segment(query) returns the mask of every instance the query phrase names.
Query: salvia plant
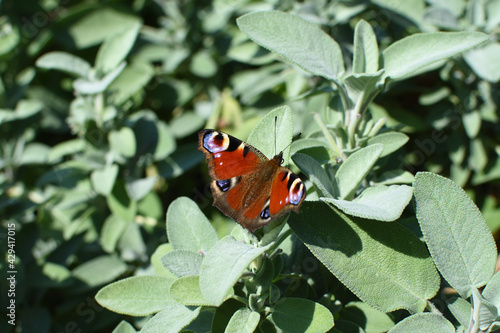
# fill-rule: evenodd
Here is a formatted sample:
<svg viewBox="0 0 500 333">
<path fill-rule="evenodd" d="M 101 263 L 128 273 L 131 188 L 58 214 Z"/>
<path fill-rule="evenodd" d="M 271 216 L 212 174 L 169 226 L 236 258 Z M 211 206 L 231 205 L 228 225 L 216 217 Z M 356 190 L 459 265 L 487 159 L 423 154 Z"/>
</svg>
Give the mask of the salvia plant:
<svg viewBox="0 0 500 333">
<path fill-rule="evenodd" d="M 334 332 L 338 331 L 395 332 L 492 332 L 500 327 L 500 273 L 495 274 L 497 251 L 492 235 L 480 211 L 460 187 L 450 180 L 429 172 L 418 172 L 415 177 L 394 163 L 394 155 L 408 140 L 408 136 L 386 125 L 386 120 L 371 108 L 374 98 L 389 91 L 397 82 L 430 71 L 439 63 L 485 42 L 489 36 L 480 32 L 433 32 L 414 34 L 396 41 L 380 52 L 373 29 L 366 21 L 360 20 L 354 29 L 352 63 L 347 66 L 339 44 L 316 25 L 294 15 L 276 11 L 262 11 L 244 15 L 237 19 L 238 27 L 255 42 L 312 75 L 324 78 L 329 84 L 314 89 L 299 97 L 306 100 L 328 95 L 327 103 L 320 104 L 302 127 L 303 134 L 284 155 L 286 165 L 290 159 L 307 180 L 308 195 L 299 213 L 283 217 L 252 233 L 238 226 L 221 240 L 209 220 L 191 199 L 181 196 L 170 204 L 166 218 L 167 243 L 159 245 L 151 258 L 155 274 L 129 277 L 102 288 L 95 297 L 99 304 L 115 312 L 135 316 L 148 316 L 140 332 L 212 331 L 217 332 Z M 279 150 L 292 141 L 294 120 L 292 110 L 285 105 L 268 113 L 252 130 L 247 140 L 270 158 L 274 153 L 275 139 Z M 128 323 L 122 322 L 114 331 L 135 331 Z"/>
</svg>

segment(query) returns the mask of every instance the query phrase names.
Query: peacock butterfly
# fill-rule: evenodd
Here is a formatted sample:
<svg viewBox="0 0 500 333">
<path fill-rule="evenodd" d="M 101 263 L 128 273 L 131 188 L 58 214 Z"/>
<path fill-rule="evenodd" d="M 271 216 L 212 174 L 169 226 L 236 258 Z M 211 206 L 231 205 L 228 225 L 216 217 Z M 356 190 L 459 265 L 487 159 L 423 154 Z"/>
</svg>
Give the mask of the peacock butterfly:
<svg viewBox="0 0 500 333">
<path fill-rule="evenodd" d="M 214 199 L 213 205 L 217 207 L 226 215 L 230 217 L 252 232 L 269 223 L 272 219 L 276 219 L 285 213 L 294 210 L 297 214 L 306 194 L 306 188 L 301 179 L 287 168 L 282 166 L 283 160 L 283 151 L 270 160 L 256 148 L 234 137 L 222 132 L 210 129 L 199 131 L 198 149 L 205 154 L 208 164 L 209 174 L 212 179 L 211 188 Z"/>
</svg>

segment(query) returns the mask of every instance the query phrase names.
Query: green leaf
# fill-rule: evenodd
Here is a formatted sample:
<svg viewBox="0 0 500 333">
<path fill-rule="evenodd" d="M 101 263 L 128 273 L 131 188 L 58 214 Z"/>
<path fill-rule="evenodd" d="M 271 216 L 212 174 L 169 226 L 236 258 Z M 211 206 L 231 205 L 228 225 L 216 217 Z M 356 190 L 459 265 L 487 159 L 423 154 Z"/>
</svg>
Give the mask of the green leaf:
<svg viewBox="0 0 500 333">
<path fill-rule="evenodd" d="M 373 99 L 377 95 L 381 88 L 377 87 L 384 72 L 385 71 L 381 70 L 374 73 L 364 74 L 360 74 L 354 73 L 348 76 L 344 80 L 344 84 L 351 100 L 355 105 L 356 110 L 365 110 L 368 105 Z"/>
<path fill-rule="evenodd" d="M 464 54 L 464 59 L 474 72 L 482 79 L 489 81 L 493 83 L 497 83 L 500 79 L 500 64 L 496 60 L 499 53 L 500 55 L 500 43 L 491 42 L 471 50 Z"/>
<path fill-rule="evenodd" d="M 150 218 L 155 220 L 154 223 L 158 220 L 162 219 L 164 215 L 164 211 L 163 204 L 159 195 L 157 192 L 151 191 L 142 198 L 138 203 L 137 210 L 138 214 L 143 216 L 147 219 Z"/>
<path fill-rule="evenodd" d="M 106 39 L 97 52 L 95 64 L 96 69 L 105 74 L 108 73 L 117 67 L 126 57 L 134 44 L 142 24 L 135 22 L 125 29 L 115 34 L 109 34 Z"/>
<path fill-rule="evenodd" d="M 166 243 L 158 246 L 154 252 L 151 257 L 151 263 L 154 268 L 155 273 L 159 276 L 166 277 L 174 279 L 176 277 L 167 269 L 166 269 L 161 261 L 161 258 L 167 253 L 173 250 L 172 246 L 170 243 Z"/>
<path fill-rule="evenodd" d="M 392 44 L 382 52 L 381 61 L 385 70 L 385 76 L 395 80 L 399 80 L 409 76 L 413 73 L 436 62 L 446 59 L 469 49 L 484 42 L 488 39 L 488 35 L 480 32 L 466 31 L 464 32 L 447 32 L 425 33 L 414 34 L 404 38 Z"/>
<path fill-rule="evenodd" d="M 165 254 L 161 259 L 162 264 L 174 274 L 178 277 L 190 276 L 195 275 L 199 275 L 201 265 L 203 258 L 202 254 L 197 253 L 187 250 L 174 250 Z"/>
<path fill-rule="evenodd" d="M 122 255 L 129 258 L 129 260 L 146 255 L 146 245 L 143 237 L 141 228 L 138 223 L 128 223 L 126 228 L 122 236 L 119 241 L 119 245 L 118 249 L 122 251 Z"/>
<path fill-rule="evenodd" d="M 240 29 L 244 32 L 254 41 L 260 45 L 278 54 L 290 62 L 311 73 L 338 82 L 344 71 L 344 66 L 342 54 L 339 45 L 329 36 L 317 26 L 297 16 L 277 11 L 266 11 L 247 14 L 237 19 L 237 23 Z"/>
<path fill-rule="evenodd" d="M 487 165 L 489 158 L 485 145 L 481 136 L 471 140 L 470 143 L 470 154 L 468 160 L 468 164 L 469 168 L 477 172 L 484 170 Z"/>
<path fill-rule="evenodd" d="M 112 83 L 122 72 L 125 68 L 126 65 L 123 61 L 119 66 L 109 73 L 100 79 L 86 79 L 82 78 L 76 79 L 73 83 L 73 88 L 80 93 L 84 95 L 91 95 L 101 93 L 105 91 Z"/>
<path fill-rule="evenodd" d="M 203 127 L 205 123 L 205 119 L 193 112 L 184 112 L 177 117 L 173 118 L 169 124 L 172 134 L 177 138 L 183 138 L 192 134 Z"/>
<path fill-rule="evenodd" d="M 218 241 L 218 237 L 216 231 L 194 201 L 186 197 L 179 197 L 170 204 L 167 213 L 167 236 L 174 249 L 179 250 L 183 249 L 198 253 L 199 250 L 206 252 L 212 248 Z"/>
<path fill-rule="evenodd" d="M 126 229 L 129 222 L 126 221 L 112 214 L 105 220 L 101 230 L 100 242 L 102 246 L 104 251 L 108 253 L 112 253 L 115 251 L 116 245 Z"/>
<path fill-rule="evenodd" d="M 108 139 L 112 150 L 117 154 L 125 157 L 129 157 L 129 158 L 134 156 L 136 152 L 136 142 L 135 135 L 132 129 L 128 127 L 122 127 L 119 131 L 113 130 L 108 135 Z"/>
<path fill-rule="evenodd" d="M 224 332 L 227 333 L 253 333 L 257 327 L 260 320 L 260 314 L 251 310 L 248 308 L 243 308 L 236 311 L 231 318 Z"/>
<path fill-rule="evenodd" d="M 127 266 L 122 260 L 110 255 L 105 255 L 89 260 L 75 268 L 72 272 L 73 277 L 85 283 L 89 287 L 95 287 L 112 281 L 125 272 L 127 268 Z"/>
<path fill-rule="evenodd" d="M 392 15 L 397 14 L 402 16 L 413 23 L 417 26 L 423 25 L 424 15 L 426 12 L 426 5 L 424 0 L 410 0 L 398 3 L 390 0 L 373 0 L 373 3 L 395 13 L 385 13 L 389 19 L 393 19 Z M 425 30 L 425 26 L 420 28 Z"/>
<path fill-rule="evenodd" d="M 363 20 L 360 20 L 356 25 L 354 33 L 353 66 L 352 73 L 374 73 L 378 71 L 378 63 L 379 51 L 376 37 L 370 24 Z"/>
<path fill-rule="evenodd" d="M 481 113 L 477 110 L 473 110 L 465 112 L 462 115 L 462 123 L 466 132 L 467 136 L 471 139 L 475 138 L 478 134 L 480 132 L 482 120 L 481 117 Z"/>
<path fill-rule="evenodd" d="M 398 223 L 386 223 L 349 217 L 320 202 L 306 202 L 302 205 L 300 214 L 294 214 L 289 217 L 288 225 L 299 238 L 318 259 L 344 284 L 363 301 L 384 312 L 388 312 L 404 308 L 414 313 L 423 311 L 429 299 L 435 295 L 439 287 L 440 279 L 424 245 L 414 234 Z"/>
<path fill-rule="evenodd" d="M 62 71 L 83 78 L 87 78 L 91 69 L 91 66 L 88 62 L 81 58 L 65 52 L 54 51 L 45 54 L 36 60 L 36 67 L 47 69 L 53 69 Z"/>
<path fill-rule="evenodd" d="M 149 63 L 134 62 L 124 68 L 114 80 L 109 84 L 108 89 L 112 94 L 110 99 L 114 104 L 119 105 L 123 104 L 133 98 L 133 96 L 145 88 L 150 81 L 154 74 L 154 69 Z M 109 75 L 115 72 L 113 70 Z M 121 68 L 118 66 L 117 70 Z"/>
<path fill-rule="evenodd" d="M 113 9 L 109 7 L 97 7 L 99 8 L 89 12 L 84 17 L 78 18 L 78 20 L 70 25 L 67 32 L 72 39 L 72 43 L 76 48 L 81 49 L 96 45 L 104 41 L 109 36 L 115 35 L 137 24 L 141 20 L 136 16 L 123 11 Z"/>
<path fill-rule="evenodd" d="M 499 310 L 495 305 L 483 298 L 477 289 L 473 289 L 472 294 L 472 298 L 473 310 L 472 314 L 473 318 L 473 325 L 472 332 L 476 327 L 483 331 L 487 331 L 489 325 L 500 318 L 500 314 Z"/>
<path fill-rule="evenodd" d="M 482 293 L 482 296 L 487 300 L 493 304 L 498 308 L 500 309 L 500 271 L 497 271 L 487 284 Z"/>
<path fill-rule="evenodd" d="M 116 181 L 112 192 L 106 197 L 107 203 L 112 213 L 123 220 L 129 222 L 133 221 L 137 211 L 137 201 L 131 200 L 127 193 L 124 184 L 120 181 Z"/>
<path fill-rule="evenodd" d="M 231 236 L 227 236 L 222 239 L 209 250 L 202 262 L 200 274 L 200 287 L 203 295 L 211 304 L 220 305 L 229 294 L 232 288 L 253 260 L 254 260 L 274 245 L 273 242 L 264 247 L 257 247 L 239 242 Z"/>
<path fill-rule="evenodd" d="M 326 332 L 334 326 L 334 321 L 333 316 L 327 308 L 320 304 L 307 299 L 297 298 L 283 298 L 274 305 L 271 316 L 276 326 L 285 332 L 309 332 L 313 333 L 320 332 Z"/>
<path fill-rule="evenodd" d="M 50 151 L 50 147 L 44 144 L 36 142 L 31 142 L 25 146 L 21 156 L 20 160 L 18 161 L 19 165 L 38 164 L 46 164 L 48 155 Z"/>
<path fill-rule="evenodd" d="M 3 27 L 4 31 L 9 33 L 5 33 L 0 36 L 0 56 L 6 56 L 11 52 L 18 46 L 21 39 L 20 31 L 17 25 L 18 24 L 14 24 L 13 19 L 14 15 L 10 16 L 5 18 L 2 22 Z M 25 26 L 23 24 L 23 29 Z"/>
<path fill-rule="evenodd" d="M 339 168 L 335 176 L 334 189 L 340 199 L 347 199 L 351 198 L 380 156 L 383 150 L 383 146 L 380 144 L 375 144 L 370 146 L 360 149 L 348 157 Z"/>
<path fill-rule="evenodd" d="M 122 320 L 115 328 L 112 332 L 113 333 L 137 333 L 137 332 L 134 327 L 129 323 L 124 320 Z"/>
<path fill-rule="evenodd" d="M 212 325 L 212 332 L 223 332 L 227 326 L 231 318 L 236 311 L 241 308 L 245 306 L 244 304 L 234 299 L 230 298 L 218 307 L 217 307 L 213 318 Z"/>
<path fill-rule="evenodd" d="M 199 77 L 203 78 L 207 78 L 211 77 L 215 75 L 217 71 L 217 65 L 216 63 L 207 51 L 202 51 L 195 53 L 192 57 L 190 65 L 190 69 L 193 74 Z"/>
<path fill-rule="evenodd" d="M 410 201 L 413 194 L 411 186 L 402 185 L 396 185 L 388 186 L 381 185 L 373 187 L 367 188 L 357 197 L 353 201 L 339 200 L 331 198 L 321 198 L 321 200 L 332 204 L 345 213 L 353 216 L 381 221 L 390 222 L 394 221 L 400 217 L 403 211 Z"/>
<path fill-rule="evenodd" d="M 85 148 L 86 144 L 84 140 L 80 138 L 76 138 L 78 139 L 73 139 L 61 142 L 52 147 L 47 157 L 49 163 L 54 163 L 59 160 L 63 157 L 67 155 L 76 154 L 82 152 Z"/>
<path fill-rule="evenodd" d="M 388 332 L 389 333 L 425 332 L 426 333 L 454 333 L 455 329 L 453 325 L 448 320 L 444 318 L 444 316 L 432 313 L 420 313 L 408 317 L 401 321 Z"/>
<path fill-rule="evenodd" d="M 132 316 L 146 316 L 157 312 L 170 306 L 173 302 L 170 297 L 169 292 L 170 287 L 173 281 L 167 278 L 156 276 L 135 276 L 118 281 L 108 285 L 101 289 L 95 296 L 97 302 L 104 307 L 115 312 Z"/>
<path fill-rule="evenodd" d="M 158 179 L 157 177 L 146 177 L 148 178 L 136 179 L 127 179 L 126 186 L 127 192 L 130 197 L 134 200 L 140 200 L 146 196 L 146 195 L 152 191 Z"/>
<path fill-rule="evenodd" d="M 176 143 L 173 132 L 165 122 L 161 121 L 156 121 L 158 132 L 158 141 L 154 155 L 156 161 L 165 159 L 168 156 L 175 151 L 176 147 Z"/>
<path fill-rule="evenodd" d="M 348 302 L 340 313 L 341 318 L 354 322 L 362 328 L 366 333 L 386 332 L 394 326 L 394 322 L 389 315 L 372 307 L 365 303 L 357 301 L 358 302 Z"/>
<path fill-rule="evenodd" d="M 114 186 L 116 178 L 118 174 L 119 168 L 115 163 L 111 165 L 107 166 L 102 169 L 98 170 L 94 170 L 91 175 L 91 180 L 93 188 L 96 192 L 105 196 L 110 194 Z"/>
<path fill-rule="evenodd" d="M 247 142 L 255 147 L 270 159 L 281 151 L 291 143 L 293 132 L 293 119 L 291 109 L 287 106 L 282 106 L 271 111 L 264 117 L 260 121 L 253 129 L 248 138 Z M 283 153 L 283 159 L 285 164 L 288 163 L 290 155 L 290 150 L 286 149 Z M 276 138 L 274 134 L 276 129 Z"/>
<path fill-rule="evenodd" d="M 37 100 L 33 100 L 29 99 L 30 100 L 20 100 L 17 104 L 13 113 L 11 109 L 0 109 L 0 124 L 11 121 L 20 120 L 28 118 L 37 114 L 42 111 L 44 107 L 43 103 Z"/>
<path fill-rule="evenodd" d="M 455 297 L 447 300 L 447 305 L 449 309 L 453 315 L 458 321 L 461 325 L 468 329 L 470 323 L 472 311 L 472 307 L 471 303 L 460 297 Z"/>
<path fill-rule="evenodd" d="M 191 276 L 185 276 L 178 279 L 173 282 L 170 289 L 170 296 L 180 304 L 184 305 L 201 306 L 212 306 L 212 304 L 205 299 L 202 294 L 200 288 L 199 280 L 199 276 L 195 275 Z"/>
<path fill-rule="evenodd" d="M 305 154 L 298 153 L 293 155 L 292 159 L 299 168 L 307 177 L 321 192 L 325 197 L 333 197 L 333 192 L 332 183 L 328 176 L 326 172 L 317 161 Z"/>
<path fill-rule="evenodd" d="M 382 153 L 380 156 L 381 158 L 389 155 L 403 146 L 408 142 L 409 138 L 406 134 L 398 132 L 389 132 L 387 133 L 382 133 L 370 138 L 367 145 L 378 144 L 376 143 L 383 144 L 384 148 Z"/>
<path fill-rule="evenodd" d="M 142 333 L 176 333 L 181 332 L 181 330 L 192 322 L 200 313 L 201 307 L 194 308 L 192 307 L 187 307 L 171 301 L 166 308 L 158 313 L 149 320 L 140 331 Z"/>
<path fill-rule="evenodd" d="M 456 289 L 462 297 L 469 298 L 473 289 L 483 287 L 493 275 L 496 264 L 497 250 L 493 238 L 484 218 L 479 210 L 468 196 L 460 187 L 450 180 L 429 172 L 420 172 L 415 176 L 414 191 L 416 206 L 416 213 L 423 235 L 436 266 L 442 275 L 452 287 Z"/>
<path fill-rule="evenodd" d="M 70 283 L 71 273 L 65 266 L 51 262 L 47 262 L 43 264 L 41 277 L 35 276 L 34 278 L 37 282 L 39 286 L 44 287 L 63 287 Z"/>
<path fill-rule="evenodd" d="M 407 171 L 403 170 L 390 170 L 385 172 L 377 178 L 376 177 L 375 183 L 383 185 L 402 184 L 409 184 L 413 182 L 414 180 L 414 175 L 411 173 Z"/>
</svg>

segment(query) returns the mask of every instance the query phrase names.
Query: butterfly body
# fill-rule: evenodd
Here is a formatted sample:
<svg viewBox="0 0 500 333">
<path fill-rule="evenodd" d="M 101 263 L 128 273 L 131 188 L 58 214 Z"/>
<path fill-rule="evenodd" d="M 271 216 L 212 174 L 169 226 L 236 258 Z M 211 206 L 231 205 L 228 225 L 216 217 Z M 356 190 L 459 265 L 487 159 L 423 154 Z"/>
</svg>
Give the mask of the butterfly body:
<svg viewBox="0 0 500 333">
<path fill-rule="evenodd" d="M 198 149 L 204 153 L 207 159 L 211 180 L 211 188 L 214 198 L 214 206 L 252 232 L 289 211 L 298 212 L 300 206 L 305 197 L 306 190 L 302 181 L 288 169 L 282 166 L 283 156 L 282 152 L 269 159 L 256 148 L 230 135 L 214 130 L 204 130 L 199 133 L 199 142 Z"/>
</svg>

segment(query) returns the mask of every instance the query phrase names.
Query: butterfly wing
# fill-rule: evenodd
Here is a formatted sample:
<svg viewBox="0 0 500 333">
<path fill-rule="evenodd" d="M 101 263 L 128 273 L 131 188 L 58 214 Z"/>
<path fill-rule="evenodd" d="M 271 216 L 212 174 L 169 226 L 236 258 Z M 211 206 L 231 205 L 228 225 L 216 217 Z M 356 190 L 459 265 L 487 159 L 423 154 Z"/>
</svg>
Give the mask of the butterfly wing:
<svg viewBox="0 0 500 333">
<path fill-rule="evenodd" d="M 267 159 L 260 151 L 244 142 L 227 134 L 213 130 L 204 130 L 199 133 L 199 150 L 205 154 L 209 168 L 209 173 L 212 179 L 211 188 L 214 198 L 214 206 L 218 207 L 224 214 L 230 217 L 252 232 L 291 210 L 297 211 L 305 196 L 305 187 L 300 179 L 288 169 L 280 166 L 282 154 L 277 155 L 271 160 Z"/>
<path fill-rule="evenodd" d="M 238 139 L 225 133 L 208 129 L 199 132 L 199 140 L 198 149 L 204 153 L 207 159 L 210 177 L 215 180 L 228 180 L 232 178 L 242 176 L 251 173 L 257 172 L 259 167 L 266 163 L 268 160 L 260 151 Z"/>
<path fill-rule="evenodd" d="M 271 190 L 269 212 L 272 218 L 277 218 L 287 212 L 292 210 L 298 213 L 300 205 L 305 198 L 306 190 L 305 186 L 300 178 L 290 170 L 284 167 L 280 167 L 273 180 Z"/>
</svg>

